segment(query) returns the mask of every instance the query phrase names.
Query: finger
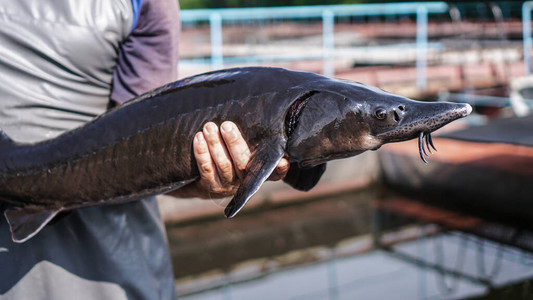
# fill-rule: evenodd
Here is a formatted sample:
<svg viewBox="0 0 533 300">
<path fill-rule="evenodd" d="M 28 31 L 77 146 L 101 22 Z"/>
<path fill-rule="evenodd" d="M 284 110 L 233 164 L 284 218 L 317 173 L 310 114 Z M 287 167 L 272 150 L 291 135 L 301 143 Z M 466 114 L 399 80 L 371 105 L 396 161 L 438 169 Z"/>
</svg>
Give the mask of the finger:
<svg viewBox="0 0 533 300">
<path fill-rule="evenodd" d="M 282 158 L 268 179 L 268 180 L 275 181 L 283 179 L 286 175 L 289 169 L 290 164 L 288 160 L 284 158 Z"/>
<path fill-rule="evenodd" d="M 235 173 L 230 155 L 227 150 L 221 137 L 217 126 L 213 122 L 209 122 L 204 126 L 203 131 L 212 159 L 216 167 L 218 173 L 218 177 L 220 178 L 224 185 L 230 184 L 234 181 L 235 177 Z"/>
<path fill-rule="evenodd" d="M 200 174 L 200 185 L 204 187 L 208 191 L 213 189 L 213 188 L 220 180 L 216 171 L 216 167 L 211 157 L 207 143 L 204 136 L 202 132 L 198 132 L 195 136 L 193 143 L 193 150 L 194 154 Z"/>
<path fill-rule="evenodd" d="M 250 159 L 251 154 L 250 149 L 247 143 L 242 136 L 241 132 L 233 122 L 227 121 L 221 124 L 221 134 L 223 138 L 226 145 L 228 151 L 234 164 L 234 167 L 238 177 L 241 178 L 245 169 Z"/>
</svg>

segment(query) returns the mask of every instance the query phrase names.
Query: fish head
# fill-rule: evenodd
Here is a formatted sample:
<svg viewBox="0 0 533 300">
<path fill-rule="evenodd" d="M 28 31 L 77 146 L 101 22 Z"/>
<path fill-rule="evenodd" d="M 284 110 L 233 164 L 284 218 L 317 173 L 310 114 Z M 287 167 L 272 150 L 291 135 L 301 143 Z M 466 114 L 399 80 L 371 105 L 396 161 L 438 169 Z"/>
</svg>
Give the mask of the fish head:
<svg viewBox="0 0 533 300">
<path fill-rule="evenodd" d="M 376 150 L 386 143 L 403 141 L 423 136 L 430 138 L 429 134 L 435 130 L 457 119 L 468 115 L 472 109 L 469 104 L 464 104 L 444 102 L 425 102 L 413 100 L 386 92 L 378 88 L 344 80 L 330 80 L 315 85 L 302 106 L 297 112 L 299 114 L 288 134 L 287 152 L 290 159 L 297 162 L 302 167 L 311 167 L 325 162 L 329 160 L 353 156 L 368 150 Z M 290 109 L 288 116 L 293 114 Z"/>
<path fill-rule="evenodd" d="M 429 153 L 433 153 L 431 149 L 437 150 L 434 145 L 432 140 L 431 133 L 436 130 L 455 120 L 471 114 L 472 108 L 469 104 L 444 102 L 426 102 L 416 101 L 404 98 L 397 98 L 394 105 L 374 108 L 374 126 L 372 126 L 372 136 L 382 144 L 409 140 L 418 137 L 419 154 L 422 161 L 427 164 L 426 158 Z"/>
<path fill-rule="evenodd" d="M 445 102 L 428 102 L 416 101 L 400 97 L 397 98 L 392 105 L 374 107 L 372 113 L 371 111 L 373 124 L 371 134 L 383 143 L 397 142 L 409 140 L 418 137 L 421 133 L 428 134 L 436 130 L 453 121 L 471 114 L 472 108 L 469 104 Z"/>
</svg>

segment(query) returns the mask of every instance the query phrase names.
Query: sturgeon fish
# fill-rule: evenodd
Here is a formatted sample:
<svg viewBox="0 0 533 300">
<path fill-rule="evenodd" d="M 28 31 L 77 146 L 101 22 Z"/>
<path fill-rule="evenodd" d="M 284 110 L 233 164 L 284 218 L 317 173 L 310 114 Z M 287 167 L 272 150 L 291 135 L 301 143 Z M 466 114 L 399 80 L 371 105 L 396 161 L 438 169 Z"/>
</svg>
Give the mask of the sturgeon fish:
<svg viewBox="0 0 533 300">
<path fill-rule="evenodd" d="M 325 170 L 327 161 L 357 155 L 365 151 L 378 149 L 382 144 L 419 138 L 419 150 L 422 160 L 433 145 L 430 133 L 450 122 L 469 114 L 472 108 L 467 104 L 419 102 L 385 92 L 377 88 L 349 81 L 328 78 L 316 74 L 276 68 L 249 67 L 221 70 L 194 76 L 174 82 L 140 96 L 124 105 L 114 108 L 82 126 L 49 140 L 32 144 L 17 144 L 0 130 L 0 199 L 14 204 L 4 214 L 10 226 L 13 242 L 24 242 L 36 234 L 60 212 L 91 206 L 128 202 L 177 189 L 197 180 L 199 173 L 192 150 L 193 137 L 208 120 L 220 123 L 228 120 L 236 123 L 253 152 L 244 174 L 244 178 L 234 197 L 225 209 L 225 216 L 233 217 L 257 191 L 284 156 L 290 161 L 290 169 L 284 181 L 298 190 L 309 190 L 317 183 Z"/>
</svg>

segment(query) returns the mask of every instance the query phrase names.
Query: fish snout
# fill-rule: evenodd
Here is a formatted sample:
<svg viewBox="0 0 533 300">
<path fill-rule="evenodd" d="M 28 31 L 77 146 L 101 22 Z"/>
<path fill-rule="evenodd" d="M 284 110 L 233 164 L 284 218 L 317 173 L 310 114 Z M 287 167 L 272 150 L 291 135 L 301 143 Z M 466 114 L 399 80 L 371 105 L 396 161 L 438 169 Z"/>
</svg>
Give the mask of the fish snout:
<svg viewBox="0 0 533 300">
<path fill-rule="evenodd" d="M 465 104 L 463 110 L 463 117 L 465 117 L 469 115 L 472 111 L 472 106 L 469 104 Z"/>
<path fill-rule="evenodd" d="M 416 102 L 396 105 L 389 109 L 391 115 L 388 119 L 390 127 L 374 135 L 386 142 L 393 142 L 411 139 L 417 137 L 421 132 L 425 134 L 432 132 L 457 119 L 467 116 L 472 112 L 472 108 L 469 104 L 442 102 L 436 103 Z"/>
<path fill-rule="evenodd" d="M 472 108 L 469 104 L 463 103 L 448 103 L 445 102 L 441 103 L 437 103 L 437 105 L 433 116 L 423 121 L 427 128 L 422 131 L 427 132 L 431 132 L 442 127 L 447 124 L 458 119 L 468 116 L 472 112 Z"/>
</svg>

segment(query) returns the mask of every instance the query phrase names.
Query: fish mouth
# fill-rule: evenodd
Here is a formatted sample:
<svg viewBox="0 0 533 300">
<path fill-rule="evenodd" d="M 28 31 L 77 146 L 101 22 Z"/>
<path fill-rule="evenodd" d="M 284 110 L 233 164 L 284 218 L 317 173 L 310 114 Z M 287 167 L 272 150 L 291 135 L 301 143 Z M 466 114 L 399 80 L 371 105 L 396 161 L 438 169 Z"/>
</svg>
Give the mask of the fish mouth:
<svg viewBox="0 0 533 300">
<path fill-rule="evenodd" d="M 429 164 L 425 157 L 429 157 L 429 155 L 433 154 L 432 149 L 436 152 L 438 152 L 432 140 L 431 133 L 434 130 L 441 127 L 450 122 L 456 119 L 468 116 L 472 112 L 472 108 L 469 104 L 465 104 L 455 112 L 456 116 L 451 119 L 453 120 L 448 120 L 442 124 L 438 124 L 437 128 L 433 128 L 429 131 L 421 131 L 418 136 L 418 142 L 419 154 L 422 161 L 426 164 Z"/>
<path fill-rule="evenodd" d="M 437 152 L 437 150 L 433 143 L 431 135 L 431 132 L 420 132 L 418 137 L 418 141 L 419 153 L 421 159 L 427 166 L 428 162 L 426 159 L 430 154 L 434 154 L 433 153 L 431 149 L 432 147 L 435 152 Z"/>
</svg>

